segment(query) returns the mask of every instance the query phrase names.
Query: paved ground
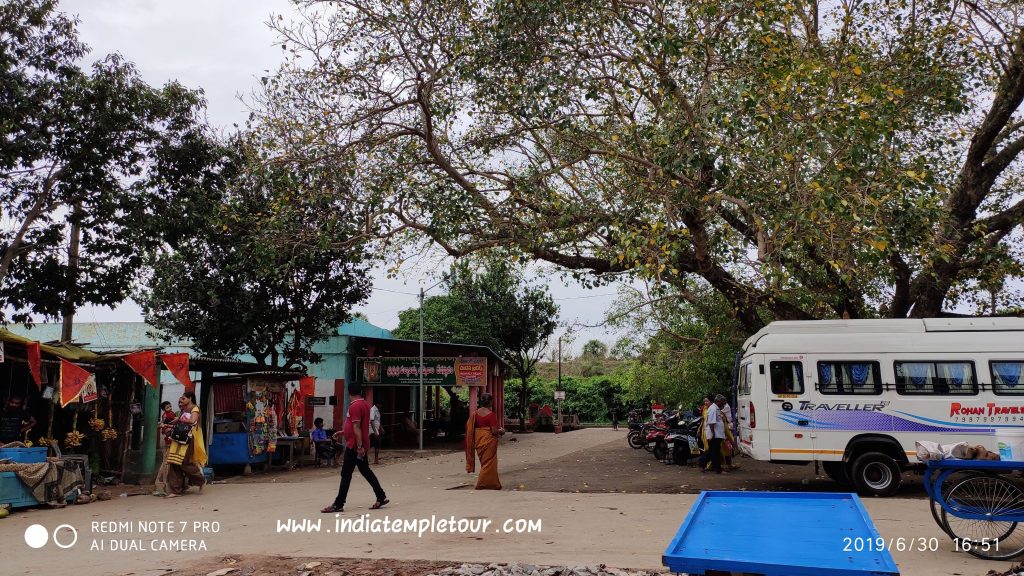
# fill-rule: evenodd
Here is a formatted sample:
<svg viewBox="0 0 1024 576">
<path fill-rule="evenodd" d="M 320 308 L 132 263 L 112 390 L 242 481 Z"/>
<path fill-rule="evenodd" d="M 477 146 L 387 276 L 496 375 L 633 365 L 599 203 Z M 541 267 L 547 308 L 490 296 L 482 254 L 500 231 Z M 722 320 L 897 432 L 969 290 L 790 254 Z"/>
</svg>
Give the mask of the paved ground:
<svg viewBox="0 0 1024 576">
<path fill-rule="evenodd" d="M 636 471 L 648 456 L 625 448 L 622 432 L 595 428 L 561 435 L 524 435 L 516 442 L 504 442 L 499 453 L 505 486 L 525 489 L 486 493 L 465 489 L 475 477 L 465 474 L 460 453 L 445 454 L 382 466 L 376 469 L 393 503 L 379 512 L 366 510 L 374 498 L 365 483 L 356 476 L 345 515 L 320 515 L 317 510 L 332 500 L 338 477 L 328 470 L 317 471 L 298 482 L 230 483 L 208 487 L 208 493 L 167 500 L 141 496 L 55 510 L 21 512 L 0 521 L 4 573 L 40 575 L 64 573 L 73 565 L 76 576 L 95 574 L 164 574 L 203 562 L 203 566 L 225 566 L 240 555 L 269 554 L 288 556 L 283 573 L 294 574 L 304 558 L 329 557 L 439 561 L 522 562 L 553 565 L 602 563 L 623 568 L 660 568 L 662 554 L 695 498 L 692 494 L 644 493 L 599 492 L 536 492 L 543 487 L 540 472 L 527 484 L 521 475 L 572 466 L 594 449 L 618 460 L 602 464 L 605 470 L 624 465 Z M 904 575 L 980 576 L 991 569 L 1008 570 L 1010 562 L 985 562 L 952 550 L 952 544 L 932 521 L 926 504 L 917 498 L 868 499 L 866 506 L 883 538 L 937 538 L 939 552 L 892 552 Z M 335 521 L 347 519 L 428 520 L 433 516 L 492 521 L 489 530 L 479 533 L 369 534 L 338 531 Z M 78 530 L 78 542 L 67 550 L 50 543 L 36 550 L 24 545 L 23 534 L 34 523 L 51 530 L 64 523 Z M 704 475 L 678 467 L 662 467 L 651 459 L 651 483 L 662 474 L 691 474 L 694 482 L 712 482 Z M 541 531 L 531 533 L 501 533 L 505 520 L 541 521 Z M 319 532 L 278 531 L 281 524 L 322 520 Z M 191 543 L 206 549 L 194 552 L 153 551 L 149 548 Z M 139 523 L 165 522 L 153 533 L 139 533 Z M 741 462 L 747 475 L 761 474 L 746 460 Z M 59 542 L 69 544 L 70 530 L 58 531 Z M 606 445 L 622 440 L 621 450 Z M 742 481 L 742 473 L 730 477 L 729 481 Z M 598 486 L 604 473 L 593 476 Z M 89 550 L 102 544 L 105 550 Z"/>
</svg>

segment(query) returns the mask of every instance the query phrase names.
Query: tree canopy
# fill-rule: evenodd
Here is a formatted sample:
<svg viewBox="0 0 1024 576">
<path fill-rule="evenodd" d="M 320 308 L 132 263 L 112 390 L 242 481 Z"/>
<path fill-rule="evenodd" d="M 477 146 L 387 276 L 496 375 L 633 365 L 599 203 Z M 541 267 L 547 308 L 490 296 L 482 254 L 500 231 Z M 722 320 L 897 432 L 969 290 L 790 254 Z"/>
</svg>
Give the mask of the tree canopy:
<svg viewBox="0 0 1024 576">
<path fill-rule="evenodd" d="M 1021 230 L 1024 202 L 1018 188 L 1024 123 L 1018 109 L 1024 96 L 1024 39 L 1018 6 L 997 1 L 887 0 L 868 2 L 674 0 L 591 2 L 576 0 L 341 0 L 329 3 L 306 1 L 298 19 L 274 21 L 289 59 L 267 81 L 260 112 L 296 161 L 318 166 L 345 161 L 361 167 L 350 190 L 373 232 L 392 241 L 425 238 L 455 257 L 502 247 L 520 257 L 549 261 L 596 283 L 629 274 L 688 290 L 696 277 L 726 299 L 728 310 L 749 332 L 774 319 L 934 316 L 1022 274 Z"/>
<path fill-rule="evenodd" d="M 372 261 L 358 242 L 359 223 L 349 216 L 351 209 L 341 200 L 345 196 L 305 194 L 308 189 L 336 188 L 348 185 L 334 173 L 311 172 L 261 157 L 252 142 L 240 141 L 237 174 L 230 182 L 221 205 L 172 252 L 164 253 L 156 260 L 145 289 L 138 294 L 148 322 L 164 333 L 192 340 L 197 351 L 213 355 L 251 354 L 261 366 L 295 369 L 320 360 L 313 346 L 336 333 L 337 328 L 352 317 L 350 310 L 368 297 L 371 285 L 368 271 Z"/>
<path fill-rule="evenodd" d="M 11 321 L 28 321 L 33 314 L 51 318 L 85 303 L 114 305 L 126 299 L 137 271 L 151 251 L 175 242 L 217 202 L 227 154 L 203 121 L 204 102 L 201 93 L 172 82 L 159 89 L 148 86 L 130 64 L 116 54 L 102 58 L 87 71 L 78 64 L 89 50 L 78 38 L 74 19 L 56 11 L 56 0 L 13 0 L 0 4 L 0 201 L 4 226 L 0 230 L 0 306 L 12 310 Z M 77 264 L 68 264 L 68 229 L 73 223 L 81 226 L 80 247 Z"/>
</svg>

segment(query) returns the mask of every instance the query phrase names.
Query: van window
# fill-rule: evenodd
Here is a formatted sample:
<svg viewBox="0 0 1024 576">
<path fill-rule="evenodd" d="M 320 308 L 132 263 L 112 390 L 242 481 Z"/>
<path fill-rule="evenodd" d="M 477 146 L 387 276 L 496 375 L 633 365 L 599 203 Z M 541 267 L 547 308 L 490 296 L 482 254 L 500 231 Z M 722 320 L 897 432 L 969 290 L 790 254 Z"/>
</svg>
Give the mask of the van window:
<svg viewBox="0 0 1024 576">
<path fill-rule="evenodd" d="M 802 394 L 804 391 L 802 368 L 802 363 L 798 362 L 771 362 L 770 366 L 771 388 L 773 393 L 777 395 L 784 394 Z"/>
<path fill-rule="evenodd" d="M 750 381 L 749 376 L 751 364 L 747 363 L 740 366 L 738 378 L 738 395 L 743 396 L 750 396 Z"/>
<path fill-rule="evenodd" d="M 881 394 L 882 389 L 879 363 L 866 361 L 862 362 L 844 361 L 819 361 L 817 365 L 819 380 L 819 391 L 823 394 L 845 394 L 876 395 Z"/>
<path fill-rule="evenodd" d="M 978 389 L 973 362 L 943 362 L 921 361 L 894 362 L 894 369 L 896 377 L 897 392 L 902 395 L 973 395 L 977 394 Z"/>
<path fill-rule="evenodd" d="M 994 393 L 1002 395 L 1024 395 L 1024 379 L 1022 379 L 1022 372 L 1024 372 L 1024 361 L 992 361 L 990 364 Z"/>
</svg>

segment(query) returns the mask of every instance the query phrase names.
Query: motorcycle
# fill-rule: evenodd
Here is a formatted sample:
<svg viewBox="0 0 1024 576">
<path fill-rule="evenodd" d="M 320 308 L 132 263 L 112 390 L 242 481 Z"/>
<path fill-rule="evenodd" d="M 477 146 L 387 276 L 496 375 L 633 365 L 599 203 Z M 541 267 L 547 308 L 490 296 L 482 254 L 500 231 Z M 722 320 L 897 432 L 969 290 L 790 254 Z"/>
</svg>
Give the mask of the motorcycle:
<svg viewBox="0 0 1024 576">
<path fill-rule="evenodd" d="M 692 457 L 700 457 L 703 453 L 703 447 L 699 441 L 701 421 L 699 417 L 684 417 L 672 423 L 673 427 L 656 443 L 653 451 L 656 458 L 667 464 L 685 465 Z"/>
<path fill-rule="evenodd" d="M 639 449 L 643 447 L 646 435 L 644 422 L 639 421 L 629 421 L 629 431 L 627 434 L 627 442 L 630 447 L 634 449 Z"/>
</svg>

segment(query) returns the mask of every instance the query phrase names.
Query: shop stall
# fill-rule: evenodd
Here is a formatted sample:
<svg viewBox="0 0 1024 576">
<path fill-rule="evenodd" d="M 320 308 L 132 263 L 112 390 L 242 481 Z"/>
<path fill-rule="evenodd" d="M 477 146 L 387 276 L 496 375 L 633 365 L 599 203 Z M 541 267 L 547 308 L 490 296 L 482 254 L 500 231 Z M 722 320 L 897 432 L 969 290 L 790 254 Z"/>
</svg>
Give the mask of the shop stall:
<svg viewBox="0 0 1024 576">
<path fill-rule="evenodd" d="M 210 379 L 213 410 L 213 430 L 208 444 L 209 464 L 214 467 L 282 464 L 291 466 L 299 464 L 299 456 L 308 452 L 308 426 L 302 422 L 302 400 L 298 390 L 298 381 L 302 373 L 287 371 L 264 372 L 214 377 Z"/>
</svg>

